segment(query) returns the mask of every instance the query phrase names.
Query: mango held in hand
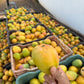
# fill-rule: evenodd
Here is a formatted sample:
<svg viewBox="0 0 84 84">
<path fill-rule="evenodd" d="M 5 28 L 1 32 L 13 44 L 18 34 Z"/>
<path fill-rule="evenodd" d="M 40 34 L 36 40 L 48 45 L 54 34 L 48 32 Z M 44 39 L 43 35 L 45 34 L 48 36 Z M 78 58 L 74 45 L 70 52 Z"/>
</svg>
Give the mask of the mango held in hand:
<svg viewBox="0 0 84 84">
<path fill-rule="evenodd" d="M 54 66 L 57 68 L 59 64 L 59 59 L 58 55 L 56 51 L 52 46 L 46 44 L 42 44 L 37 46 L 33 49 L 32 53 L 32 57 L 36 66 L 43 72 L 49 74 L 50 74 L 50 69 L 53 65 Z"/>
</svg>

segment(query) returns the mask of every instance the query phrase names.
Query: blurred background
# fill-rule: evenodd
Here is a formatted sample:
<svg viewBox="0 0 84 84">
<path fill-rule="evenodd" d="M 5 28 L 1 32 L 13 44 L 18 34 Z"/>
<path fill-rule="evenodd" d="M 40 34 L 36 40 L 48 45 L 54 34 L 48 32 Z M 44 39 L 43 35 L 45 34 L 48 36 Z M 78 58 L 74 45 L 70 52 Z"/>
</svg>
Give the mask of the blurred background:
<svg viewBox="0 0 84 84">
<path fill-rule="evenodd" d="M 19 7 L 23 6 L 27 8 L 31 8 L 38 12 L 40 11 L 44 11 L 45 10 L 38 2 L 38 0 L 9 0 L 10 3 L 11 1 L 15 2 L 18 7 Z M 7 10 L 7 5 L 6 0 L 0 0 L 0 14 L 2 11 L 3 13 L 6 8 Z"/>
<path fill-rule="evenodd" d="M 32 9 L 36 12 L 43 12 L 47 10 L 48 13 L 48 11 L 54 16 L 55 16 L 56 19 L 66 25 L 73 29 L 74 29 L 78 32 L 84 35 L 84 24 L 83 26 L 84 22 L 83 24 L 84 20 L 84 1 L 82 0 L 73 0 L 75 1 L 71 0 L 69 1 L 65 0 L 9 0 L 9 2 L 15 2 L 18 7 L 22 7 L 23 6 L 29 9 L 31 8 Z M 0 0 L 0 13 L 4 12 L 5 9 L 7 9 L 7 4 L 6 0 Z M 39 3 L 37 2 L 39 1 Z"/>
</svg>

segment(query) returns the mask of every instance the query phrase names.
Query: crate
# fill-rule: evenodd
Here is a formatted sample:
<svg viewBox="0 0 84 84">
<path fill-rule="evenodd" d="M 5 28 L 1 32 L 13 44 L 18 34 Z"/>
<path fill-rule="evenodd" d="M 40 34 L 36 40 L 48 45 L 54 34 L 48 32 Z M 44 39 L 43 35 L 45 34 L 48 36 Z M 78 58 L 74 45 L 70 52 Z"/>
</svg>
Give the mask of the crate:
<svg viewBox="0 0 84 84">
<path fill-rule="evenodd" d="M 34 72 L 28 72 L 24 74 L 19 76 L 16 80 L 16 84 L 30 84 L 28 83 L 31 79 L 35 78 L 38 78 L 38 74 L 40 73 L 40 70 L 38 70 Z"/>
<path fill-rule="evenodd" d="M 69 43 L 68 44 L 65 44 L 72 49 L 72 47 L 76 46 L 77 45 L 81 43 L 84 42 L 84 39 L 82 37 L 80 37 L 81 36 L 76 34 L 75 32 L 71 31 L 70 30 L 65 33 L 65 34 L 69 34 L 72 33 L 73 36 L 75 36 L 75 37 L 79 37 L 79 40 L 80 42 L 78 44 L 75 44 L 73 46 L 71 46 L 71 43 L 70 43 L 70 46 Z M 66 40 L 66 38 L 62 38 L 63 35 L 65 36 L 64 34 L 58 35 L 58 38 L 61 39 L 62 38 L 62 40 Z M 69 40 L 71 37 L 69 37 Z M 61 38 L 60 37 L 61 37 Z M 67 40 L 68 40 L 68 39 Z"/>
<path fill-rule="evenodd" d="M 84 47 L 84 42 L 82 42 L 80 43 L 79 44 L 74 46 L 75 47 L 70 48 L 73 50 L 73 55 L 75 54 L 79 54 L 80 56 L 84 57 L 84 54 L 78 53 L 81 52 L 79 47 L 77 51 L 78 51 L 80 52 L 75 52 L 73 49 L 76 47 L 78 47 L 81 43 Z M 84 52 L 83 46 L 82 49 Z"/>
<path fill-rule="evenodd" d="M 55 21 L 59 24 L 55 27 L 62 26 L 66 28 L 64 29 L 66 29 L 70 32 L 72 32 L 80 37 L 84 43 L 84 35 L 81 34 L 77 31 L 62 23 L 57 20 L 56 17 L 55 17 L 50 13 L 46 12 L 48 11 L 45 11 L 41 12 L 32 12 L 33 15 L 34 13 L 37 14 L 44 13 L 42 14 L 49 15 L 50 19 Z M 52 29 L 51 30 L 52 32 Z M 53 32 L 54 32 L 54 31 L 53 30 Z M 66 31 L 66 33 L 67 33 L 67 32 Z M 57 35 L 58 37 L 58 34 Z M 60 34 L 59 33 L 59 35 L 60 35 Z"/>
<path fill-rule="evenodd" d="M 57 36 L 61 35 L 62 34 L 66 33 L 67 31 L 70 31 L 70 29 L 67 26 L 63 25 L 59 22 L 53 16 L 48 13 L 44 11 L 44 12 L 32 12 L 33 15 L 38 19 L 40 22 L 46 26 L 53 32 L 53 34 L 55 34 Z M 51 26 L 50 28 L 48 27 L 49 25 L 47 26 L 47 23 L 45 24 L 45 22 L 47 22 L 45 19 L 43 22 L 41 21 L 42 20 L 41 18 L 43 13 L 43 18 L 44 18 L 44 16 L 49 16 L 49 18 L 47 19 L 49 23 L 49 21 L 52 21 L 53 19 L 54 23 L 55 23 L 54 26 Z M 67 30 L 65 32 L 59 33 L 58 30 L 56 30 L 59 27 L 60 28 L 59 30 L 63 27 L 65 28 L 63 30 Z M 38 15 L 41 14 L 41 17 Z M 37 14 L 37 16 L 34 15 Z M 44 21 L 46 21 L 44 22 Z M 56 29 L 55 28 L 56 28 Z"/>
<path fill-rule="evenodd" d="M 11 64 L 10 61 L 9 61 L 6 63 L 4 63 L 4 59 L 2 63 L 1 62 L 3 69 L 10 69 L 11 68 Z M 1 57 L 4 56 L 3 51 L 5 50 L 10 48 L 8 46 L 7 48 L 2 50 L 2 51 L 0 51 L 0 59 L 3 59 Z M 6 53 L 5 57 L 6 55 L 5 59 L 6 57 L 6 60 L 9 60 L 9 59 L 8 54 L 10 53 Z"/>
<path fill-rule="evenodd" d="M 17 29 L 17 31 L 20 30 L 24 30 L 26 29 L 21 29 L 21 24 L 23 24 L 19 21 L 17 21 L 17 22 L 16 21 L 12 22 L 8 22 L 8 19 L 7 22 L 7 28 L 10 33 L 12 31 L 16 29 L 9 30 L 8 24 L 10 24 L 14 25 L 14 22 L 15 22 L 18 24 L 20 25 L 20 29 Z M 40 22 L 37 18 L 33 17 L 32 18 L 35 18 L 36 25 L 35 23 L 34 26 L 32 27 L 34 27 L 38 24 L 40 24 Z M 23 20 L 24 22 L 29 21 L 30 23 L 31 18 L 29 18 L 29 20 Z"/>
<path fill-rule="evenodd" d="M 65 60 L 67 58 L 73 54 L 73 51 L 66 45 L 56 36 L 55 35 L 53 36 L 49 36 L 48 39 L 52 40 L 50 41 L 54 41 L 58 44 L 57 45 L 61 47 L 65 54 L 60 60 L 61 61 Z"/>
<path fill-rule="evenodd" d="M 7 10 L 5 10 L 5 14 L 7 18 L 7 15 L 10 15 L 11 18 L 12 16 L 16 16 L 16 14 L 10 11 L 10 9 L 12 9 L 13 7 L 12 8 L 8 8 Z M 26 12 L 24 10 L 25 14 L 28 14 L 29 13 L 29 10 L 26 8 L 24 6 L 23 8 L 24 8 L 27 10 Z M 17 8 L 17 7 L 13 9 L 15 9 L 18 10 L 20 7 Z M 10 14 L 7 14 L 7 11 L 9 11 Z M 18 14 L 18 15 L 21 15 L 21 14 Z M 23 9 L 22 10 L 23 10 Z M 17 12 L 17 11 L 16 11 Z M 11 15 L 10 14 L 11 14 Z"/>
<path fill-rule="evenodd" d="M 32 18 L 34 17 L 31 13 L 27 13 L 26 16 L 29 18 L 26 19 L 20 19 L 23 21 L 27 21 L 28 19 L 28 21 Z M 8 23 L 13 23 L 13 21 L 11 21 L 14 17 L 15 19 L 15 16 L 11 16 L 10 19 L 6 19 L 8 20 Z M 15 23 L 20 22 L 21 24 L 21 21 L 14 19 L 14 22 L 17 22 Z M 18 19 L 22 17 L 26 18 L 24 17 L 25 15 L 21 16 L 20 14 L 18 17 Z M 28 15 L 32 15 L 29 17 L 28 16 Z M 35 19 L 36 19 L 37 18 L 35 18 Z"/>
<path fill-rule="evenodd" d="M 47 33 L 49 33 L 49 35 L 47 35 L 43 38 L 35 40 L 29 42 L 21 43 L 13 43 L 15 44 L 11 43 L 11 42 L 9 37 L 12 33 L 17 32 L 17 30 L 12 30 L 7 33 L 8 37 L 8 44 L 11 46 L 19 44 L 24 44 L 22 45 L 29 43 L 31 43 L 35 41 L 39 41 L 45 39 L 47 37 L 52 35 L 52 33 L 47 27 L 40 23 L 31 28 L 35 28 L 39 25 L 43 26 L 46 30 Z M 25 32 L 25 30 L 18 30 L 18 31 Z"/>
<path fill-rule="evenodd" d="M 71 49 L 62 42 L 58 37 L 54 36 L 48 36 L 50 37 L 46 37 L 48 38 L 52 41 L 55 41 L 57 44 L 58 45 L 61 47 L 65 54 L 65 56 L 63 56 L 60 60 L 60 61 L 64 60 L 71 55 L 73 54 L 71 53 L 73 53 Z M 20 75 L 27 72 L 32 71 L 38 70 L 38 68 L 36 67 L 31 69 L 27 69 L 15 70 L 15 61 L 13 57 L 12 46 L 10 50 L 11 58 L 11 64 L 12 70 L 14 74 L 14 75 L 16 78 Z M 31 45 L 31 42 L 30 44 L 22 45 L 17 45 L 22 48 L 23 48 L 27 47 Z"/>
<path fill-rule="evenodd" d="M 40 70 L 33 72 L 28 72 L 20 76 L 16 79 L 16 84 L 29 84 L 29 81 L 34 78 L 38 78 L 38 74 L 40 73 Z M 68 68 L 70 66 L 73 60 L 78 59 L 82 60 L 83 64 L 84 67 L 84 58 L 83 58 L 79 55 L 74 55 L 72 56 L 71 56 L 65 60 L 61 62 L 60 61 L 60 65 L 66 65 Z"/>
<path fill-rule="evenodd" d="M 3 39 L 4 40 L 7 39 L 7 28 L 5 26 L 3 30 L 2 31 L 0 27 L 0 46 L 2 46 L 3 48 L 0 49 L 0 52 L 8 48 L 8 42 L 4 43 Z M 6 22 L 6 18 L 0 18 L 0 25 L 2 22 Z M 2 35 L 1 36 L 1 34 L 2 34 Z M 4 47 L 4 46 L 5 46 L 6 47 Z"/>
</svg>

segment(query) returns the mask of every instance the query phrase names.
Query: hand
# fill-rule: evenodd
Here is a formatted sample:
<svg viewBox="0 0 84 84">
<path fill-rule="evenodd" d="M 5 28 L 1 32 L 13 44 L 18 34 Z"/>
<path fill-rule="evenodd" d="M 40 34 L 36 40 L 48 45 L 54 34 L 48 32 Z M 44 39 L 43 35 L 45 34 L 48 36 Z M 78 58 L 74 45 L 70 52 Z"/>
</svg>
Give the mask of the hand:
<svg viewBox="0 0 84 84">
<path fill-rule="evenodd" d="M 70 83 L 66 75 L 60 67 L 59 66 L 56 70 L 56 67 L 53 67 L 50 69 L 51 75 L 46 75 L 44 76 L 45 82 L 42 84 L 70 84 Z"/>
</svg>

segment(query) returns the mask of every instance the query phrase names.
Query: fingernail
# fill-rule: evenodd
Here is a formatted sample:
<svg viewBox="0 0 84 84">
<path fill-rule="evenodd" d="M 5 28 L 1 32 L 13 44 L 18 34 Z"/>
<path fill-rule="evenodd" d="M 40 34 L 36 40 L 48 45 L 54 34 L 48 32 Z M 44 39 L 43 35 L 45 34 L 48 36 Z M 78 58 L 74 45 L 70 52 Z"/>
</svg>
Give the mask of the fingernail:
<svg viewBox="0 0 84 84">
<path fill-rule="evenodd" d="M 50 83 L 53 84 L 57 84 L 54 82 Z"/>
</svg>

